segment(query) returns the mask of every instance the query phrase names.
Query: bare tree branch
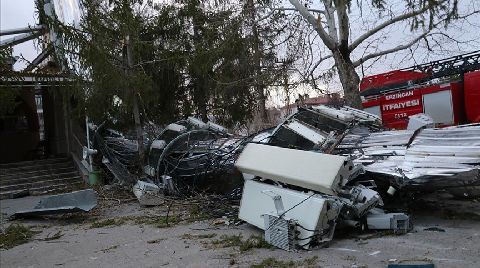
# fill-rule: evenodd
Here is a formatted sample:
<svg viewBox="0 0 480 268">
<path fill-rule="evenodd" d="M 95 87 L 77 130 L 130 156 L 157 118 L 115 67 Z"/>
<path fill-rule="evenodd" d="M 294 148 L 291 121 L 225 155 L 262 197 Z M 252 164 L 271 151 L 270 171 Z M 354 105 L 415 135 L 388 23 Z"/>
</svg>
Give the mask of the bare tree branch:
<svg viewBox="0 0 480 268">
<path fill-rule="evenodd" d="M 364 41 L 368 38 L 385 28 L 400 21 L 402 21 L 419 15 L 424 13 L 433 7 L 430 4 L 418 10 L 403 14 L 384 22 L 381 24 L 366 32 L 359 37 L 349 46 L 349 50 L 352 51 L 356 48 Z"/>
<path fill-rule="evenodd" d="M 337 13 L 339 28 L 339 41 L 340 45 L 347 47 L 348 46 L 349 36 L 349 27 L 350 23 L 345 4 L 337 7 Z"/>
<path fill-rule="evenodd" d="M 357 67 L 366 61 L 373 58 L 378 57 L 385 55 L 403 50 L 411 47 L 422 39 L 426 38 L 429 35 L 440 34 L 442 33 L 432 33 L 432 30 L 437 28 L 441 23 L 445 22 L 445 18 L 444 20 L 439 21 L 433 25 L 430 29 L 431 30 L 425 30 L 423 34 L 419 35 L 419 36 L 408 43 L 389 49 L 383 51 L 375 52 L 363 57 L 357 61 L 353 62 L 355 68 L 356 67 Z M 478 13 L 480 11 L 474 11 L 464 16 L 467 17 Z"/>
<path fill-rule="evenodd" d="M 467 18 L 480 13 L 480 10 L 475 10 L 471 12 L 458 17 L 457 19 L 467 19 Z"/>
<path fill-rule="evenodd" d="M 332 57 L 333 55 L 331 54 L 329 55 L 328 55 L 324 57 L 320 58 L 310 71 L 310 76 L 314 77 L 313 76 L 313 74 L 316 69 L 323 61 Z"/>
<path fill-rule="evenodd" d="M 262 17 L 256 20 L 255 22 L 257 23 L 264 20 L 269 18 L 270 17 L 278 11 L 297 11 L 297 9 L 293 8 L 285 8 L 281 7 L 283 8 L 272 8 L 270 12 Z M 306 9 L 311 12 L 316 13 L 324 14 L 325 12 L 325 11 L 317 9 Z"/>
<path fill-rule="evenodd" d="M 295 9 L 299 11 L 300 15 L 306 19 L 314 28 L 326 46 L 331 50 L 335 49 L 336 44 L 334 40 L 330 37 L 322 26 L 313 15 L 309 12 L 305 6 L 301 4 L 298 0 L 289 0 L 291 4 L 295 7 Z"/>
<path fill-rule="evenodd" d="M 281 7 L 283 8 L 274 8 L 271 10 L 278 11 L 276 10 L 287 11 L 297 11 L 297 9 L 295 8 L 285 8 Z M 325 14 L 325 11 L 324 10 L 316 9 L 306 9 L 309 11 L 314 13 L 318 13 Z"/>
<path fill-rule="evenodd" d="M 332 0 L 323 0 L 323 1 L 325 8 L 326 13 L 325 11 L 326 20 L 328 28 L 328 32 L 331 38 L 337 43 L 339 43 L 338 35 L 337 30 L 335 16 L 335 8 L 333 5 Z"/>
<path fill-rule="evenodd" d="M 356 67 L 360 65 L 366 61 L 373 58 L 378 57 L 385 55 L 403 50 L 409 48 L 425 37 L 431 32 L 427 31 L 425 32 L 406 44 L 402 45 L 389 49 L 373 53 L 370 54 L 354 62 L 353 61 L 354 67 Z"/>
</svg>

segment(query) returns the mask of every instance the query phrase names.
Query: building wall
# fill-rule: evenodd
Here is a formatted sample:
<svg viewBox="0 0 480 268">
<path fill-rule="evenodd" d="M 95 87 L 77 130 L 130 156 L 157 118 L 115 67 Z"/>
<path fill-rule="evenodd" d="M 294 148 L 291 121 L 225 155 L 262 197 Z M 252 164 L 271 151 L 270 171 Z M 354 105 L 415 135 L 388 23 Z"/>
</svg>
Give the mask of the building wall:
<svg viewBox="0 0 480 268">
<path fill-rule="evenodd" d="M 43 90 L 42 98 L 43 102 L 44 134 L 45 141 L 47 149 L 47 155 L 52 156 L 63 155 L 67 154 L 69 150 L 67 141 L 65 124 L 66 124 L 65 103 L 62 95 L 57 88 L 52 88 L 47 90 Z"/>
<path fill-rule="evenodd" d="M 37 153 L 37 149 L 39 145 L 39 124 L 36 109 L 34 90 L 25 89 L 20 91 L 20 93 L 16 100 L 17 105 L 13 112 L 9 114 L 0 117 L 0 163 L 5 163 L 35 159 Z"/>
</svg>

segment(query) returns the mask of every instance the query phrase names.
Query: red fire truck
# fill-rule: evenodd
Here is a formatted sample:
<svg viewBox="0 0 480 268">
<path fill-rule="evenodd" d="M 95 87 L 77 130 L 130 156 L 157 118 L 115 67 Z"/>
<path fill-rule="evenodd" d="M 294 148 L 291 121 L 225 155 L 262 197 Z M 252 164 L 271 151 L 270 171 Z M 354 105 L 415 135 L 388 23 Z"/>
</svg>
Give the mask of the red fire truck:
<svg viewBox="0 0 480 268">
<path fill-rule="evenodd" d="M 404 69 L 392 71 L 363 78 L 360 84 L 360 93 L 364 110 L 380 116 L 385 126 L 394 129 L 405 129 L 408 124 L 408 117 L 415 114 L 424 113 L 430 115 L 438 127 L 467 123 L 475 123 L 480 122 L 480 50 L 472 53 L 457 56 Z"/>
</svg>

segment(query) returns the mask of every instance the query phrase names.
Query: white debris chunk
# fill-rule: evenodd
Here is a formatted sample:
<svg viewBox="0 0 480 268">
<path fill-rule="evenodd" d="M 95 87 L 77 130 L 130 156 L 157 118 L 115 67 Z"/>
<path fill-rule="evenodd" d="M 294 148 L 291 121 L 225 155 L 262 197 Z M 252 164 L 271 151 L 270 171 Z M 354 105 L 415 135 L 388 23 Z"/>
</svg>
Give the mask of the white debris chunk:
<svg viewBox="0 0 480 268">
<path fill-rule="evenodd" d="M 280 182 L 285 183 L 328 194 L 334 195 L 341 185 L 349 178 L 350 170 L 353 169 L 353 164 L 344 156 L 331 155 L 305 151 L 289 149 L 259 144 L 248 144 L 242 152 L 235 165 L 241 172 Z"/>
<path fill-rule="evenodd" d="M 139 201 L 140 204 L 146 206 L 150 206 L 159 205 L 163 203 L 163 199 L 160 193 L 160 189 L 157 185 L 139 180 L 133 187 L 133 192 Z"/>
</svg>

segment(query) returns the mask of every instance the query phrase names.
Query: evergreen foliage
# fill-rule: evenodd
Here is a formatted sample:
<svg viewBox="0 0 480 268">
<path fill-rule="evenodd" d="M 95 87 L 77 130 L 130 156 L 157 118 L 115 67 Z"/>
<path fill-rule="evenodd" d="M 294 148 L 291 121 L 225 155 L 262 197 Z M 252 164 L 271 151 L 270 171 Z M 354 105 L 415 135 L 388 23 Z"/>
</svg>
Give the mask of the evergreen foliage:
<svg viewBox="0 0 480 268">
<path fill-rule="evenodd" d="M 262 68 L 253 68 L 254 54 L 252 47 L 252 35 L 244 13 L 235 3 L 214 3 L 198 0 L 183 0 L 161 3 L 139 0 L 119 0 L 101 1 L 81 0 L 83 15 L 79 26 L 73 27 L 39 14 L 58 35 L 60 42 L 56 52 L 57 56 L 66 58 L 68 69 L 78 82 L 76 93 L 80 111 L 87 110 L 88 115 L 96 122 L 107 120 L 118 122 L 128 127 L 133 125 L 132 104 L 135 94 L 139 96 L 141 119 L 161 124 L 190 115 L 198 116 L 205 120 L 211 115 L 220 123 L 230 126 L 245 124 L 251 119 L 256 110 L 258 97 L 254 87 L 258 84 L 270 85 L 286 70 L 285 66 L 293 61 L 282 59 L 275 50 L 275 42 L 285 27 L 281 12 L 269 18 L 260 38 L 265 44 L 261 52 L 255 54 L 256 59 L 260 58 Z M 133 62 L 129 67 L 126 50 L 129 45 Z M 44 0 L 37 0 L 37 5 L 42 5 Z M 260 13 L 265 11 L 252 10 Z"/>
</svg>

